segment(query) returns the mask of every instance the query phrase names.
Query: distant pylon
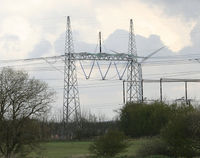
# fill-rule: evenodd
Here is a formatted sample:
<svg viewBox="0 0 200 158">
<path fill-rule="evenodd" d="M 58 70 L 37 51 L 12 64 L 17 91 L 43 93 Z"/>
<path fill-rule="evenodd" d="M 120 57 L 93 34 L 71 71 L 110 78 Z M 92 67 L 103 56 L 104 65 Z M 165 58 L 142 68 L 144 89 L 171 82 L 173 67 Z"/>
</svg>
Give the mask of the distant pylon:
<svg viewBox="0 0 200 158">
<path fill-rule="evenodd" d="M 130 61 L 129 60 L 127 71 L 127 85 L 126 98 L 126 102 L 139 102 L 140 100 L 141 93 L 140 86 L 140 81 L 139 83 L 140 78 L 139 73 L 139 69 L 138 64 L 137 57 Z M 133 21 L 131 18 L 130 23 L 129 41 L 128 46 L 128 53 L 133 55 L 136 56 L 137 56 L 137 52 L 136 45 L 135 36 L 133 26 Z"/>
<path fill-rule="evenodd" d="M 69 130 L 67 125 L 71 122 L 78 121 L 80 117 L 80 105 L 79 94 L 77 77 L 76 70 L 75 60 L 72 59 L 72 53 L 74 53 L 74 48 L 73 43 L 72 32 L 71 27 L 70 18 L 68 15 L 67 20 L 65 43 L 65 48 L 64 75 L 64 84 L 63 103 L 63 114 L 64 130 Z"/>
</svg>

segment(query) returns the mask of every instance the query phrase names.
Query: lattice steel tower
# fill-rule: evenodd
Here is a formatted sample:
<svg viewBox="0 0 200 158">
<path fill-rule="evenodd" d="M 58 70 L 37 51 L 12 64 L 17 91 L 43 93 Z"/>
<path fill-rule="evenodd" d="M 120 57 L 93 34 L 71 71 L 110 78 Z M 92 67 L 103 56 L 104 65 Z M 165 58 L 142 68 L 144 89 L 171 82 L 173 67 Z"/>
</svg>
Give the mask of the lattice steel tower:
<svg viewBox="0 0 200 158">
<path fill-rule="evenodd" d="M 71 122 L 78 121 L 80 117 L 80 105 L 79 96 L 78 83 L 77 78 L 75 61 L 72 57 L 74 53 L 74 48 L 73 43 L 72 32 L 71 27 L 70 18 L 68 15 L 67 20 L 66 32 L 65 43 L 65 47 L 64 72 L 64 85 L 63 104 L 63 119 L 65 130 L 69 130 L 65 128 L 67 127 L 67 125 Z"/>
<path fill-rule="evenodd" d="M 137 58 L 138 57 L 134 58 L 130 61 L 128 61 L 127 76 L 127 85 L 126 98 L 126 102 L 138 102 L 140 101 L 141 93 L 141 87 L 140 81 L 139 68 Z M 136 56 L 137 56 L 137 52 L 136 45 L 135 36 L 133 26 L 133 21 L 131 18 L 130 23 L 129 39 L 128 48 L 128 54 L 130 54 Z"/>
</svg>

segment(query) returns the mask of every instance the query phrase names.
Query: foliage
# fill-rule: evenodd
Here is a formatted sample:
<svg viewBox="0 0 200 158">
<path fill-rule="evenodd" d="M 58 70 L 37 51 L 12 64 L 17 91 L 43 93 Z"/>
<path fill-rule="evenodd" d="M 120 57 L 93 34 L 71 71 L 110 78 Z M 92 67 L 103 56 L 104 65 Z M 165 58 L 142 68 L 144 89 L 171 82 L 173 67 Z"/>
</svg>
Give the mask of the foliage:
<svg viewBox="0 0 200 158">
<path fill-rule="evenodd" d="M 50 142 L 45 142 L 41 143 L 40 148 L 44 149 L 40 155 L 40 157 L 51 158 L 67 158 L 71 157 L 82 158 L 90 158 L 95 157 L 90 154 L 88 149 L 89 147 L 93 142 L 89 141 L 48 141 Z M 151 139 L 152 138 L 138 138 L 140 139 L 128 140 L 128 143 L 131 146 L 129 146 L 126 151 L 121 154 L 117 155 L 116 158 L 139 158 L 141 157 L 136 157 L 136 152 L 143 144 Z M 33 151 L 34 153 L 30 153 L 29 157 L 32 158 L 36 158 L 35 153 L 35 151 Z M 166 157 L 159 157 L 162 158 L 168 158 Z"/>
<path fill-rule="evenodd" d="M 157 102 L 151 104 L 139 103 L 129 103 L 125 105 L 126 106 L 122 108 L 120 116 L 120 126 L 126 135 L 133 137 L 152 136 L 158 135 L 160 131 L 161 127 L 162 129 L 168 121 L 171 115 L 172 111 L 172 109 L 167 105 L 163 103 Z"/>
<path fill-rule="evenodd" d="M 200 154 L 199 152 L 200 148 L 200 112 L 198 111 L 190 110 L 189 109 L 187 113 L 184 109 L 184 112 L 180 113 L 176 113 L 166 126 L 166 127 L 162 129 L 161 134 L 161 135 L 163 139 L 168 145 L 174 157 L 175 156 L 181 156 L 188 157 L 199 156 Z"/>
<path fill-rule="evenodd" d="M 156 155 L 160 155 L 171 156 L 169 149 L 167 145 L 164 141 L 159 138 L 154 138 L 150 139 L 150 140 L 143 143 L 140 147 L 137 152 L 137 156 L 140 157 L 151 156 Z"/>
<path fill-rule="evenodd" d="M 80 124 L 81 122 L 81 128 L 80 128 L 74 132 L 74 138 L 79 140 L 90 139 L 91 139 L 98 136 L 105 134 L 105 132 L 109 129 L 113 129 L 117 128 L 117 124 L 116 121 L 112 121 L 98 122 L 91 122 L 88 120 L 82 118 Z"/>
<path fill-rule="evenodd" d="M 4 68 L 0 73 L 0 152 L 4 157 L 9 158 L 13 157 L 17 154 L 22 153 L 24 154 L 24 149 L 28 147 L 32 149 L 35 145 L 39 137 L 39 128 L 38 121 L 34 120 L 39 118 L 47 112 L 49 108 L 49 105 L 52 101 L 53 92 L 48 91 L 48 87 L 47 84 L 38 80 L 30 78 L 26 72 L 20 71 L 15 71 L 9 68 Z"/>
<path fill-rule="evenodd" d="M 104 135 L 99 137 L 91 144 L 89 149 L 91 152 L 92 153 L 99 157 L 112 157 L 118 154 L 119 153 L 123 152 L 128 146 L 126 139 L 125 141 L 125 136 L 122 132 L 115 130 L 110 130 Z"/>
<path fill-rule="evenodd" d="M 169 158 L 171 157 L 160 155 L 153 155 L 149 156 L 144 157 L 146 158 Z"/>
<path fill-rule="evenodd" d="M 79 121 L 79 128 L 73 128 L 76 126 L 76 122 L 71 122 L 67 125 L 73 127 L 70 129 L 74 129 L 71 135 L 71 139 L 74 140 L 88 140 L 93 139 L 98 136 L 105 134 L 105 132 L 109 129 L 117 129 L 118 127 L 118 122 L 114 120 L 108 121 L 104 121 L 101 116 L 97 116 L 88 112 L 83 112 L 85 113 L 82 113 L 80 118 Z M 63 139 L 63 125 L 62 118 L 60 118 L 62 114 L 57 113 L 57 115 L 53 115 L 52 119 L 50 119 L 47 123 L 47 121 L 41 124 L 44 125 L 41 127 L 45 127 L 44 130 L 45 131 L 46 130 L 45 134 L 48 132 L 51 136 L 51 140 L 59 140 Z M 43 135 L 42 138 L 43 138 L 47 135 Z"/>
<path fill-rule="evenodd" d="M 179 105 L 174 104 L 170 105 L 166 105 L 162 103 L 156 103 L 151 104 L 135 103 L 130 103 L 125 106 L 121 111 L 120 120 L 120 125 L 122 129 L 126 135 L 134 137 L 149 136 L 159 135 L 161 130 L 161 139 L 154 140 L 146 143 L 138 150 L 138 155 L 142 156 L 155 155 L 162 154 L 160 155 L 175 156 L 175 157 L 182 156 L 186 157 L 199 156 L 200 154 L 200 111 L 199 111 L 191 106 L 183 105 Z"/>
</svg>

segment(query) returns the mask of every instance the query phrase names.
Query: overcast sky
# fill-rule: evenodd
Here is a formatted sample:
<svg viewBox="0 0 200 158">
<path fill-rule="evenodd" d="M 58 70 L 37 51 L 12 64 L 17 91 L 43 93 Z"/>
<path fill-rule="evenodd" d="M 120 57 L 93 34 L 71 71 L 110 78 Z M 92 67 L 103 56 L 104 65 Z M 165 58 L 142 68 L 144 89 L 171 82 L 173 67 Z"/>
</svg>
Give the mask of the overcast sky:
<svg viewBox="0 0 200 158">
<path fill-rule="evenodd" d="M 106 40 L 108 36 L 118 29 L 128 30 L 128 23 L 130 18 L 133 18 L 136 34 L 147 38 L 153 34 L 158 36 L 164 44 L 169 47 L 172 51 L 177 52 L 184 48 L 192 45 L 191 32 L 199 23 L 199 17 L 200 1 L 196 0 L 116 0 L 58 0 L 60 1 L 50 0 L 0 0 L 0 46 L 1 58 L 8 58 L 25 57 L 37 50 L 35 47 L 43 46 L 43 53 L 48 53 L 48 55 L 55 53 L 53 48 L 56 41 L 65 30 L 66 16 L 70 15 L 72 20 L 72 24 L 76 40 L 96 44 L 97 32 L 101 29 L 104 39 Z"/>
<path fill-rule="evenodd" d="M 72 23 L 73 35 L 76 52 L 83 51 L 94 51 L 97 43 L 97 35 L 100 30 L 102 33 L 105 47 L 114 50 L 124 53 L 127 49 L 129 22 L 130 17 L 134 20 L 134 26 L 138 51 L 138 55 L 146 55 L 162 46 L 166 46 L 166 48 L 161 54 L 167 55 L 176 54 L 200 54 L 200 0 L 0 0 L 0 59 L 11 59 L 58 55 L 64 53 L 64 37 L 66 22 L 66 16 L 70 15 Z M 174 68 L 168 66 L 167 70 L 170 72 L 175 70 L 180 71 L 186 70 L 191 71 L 198 66 L 184 66 Z M 146 74 L 162 72 L 163 68 L 157 68 L 144 68 L 144 73 Z M 85 104 L 88 104 L 89 96 L 92 92 L 85 92 L 81 94 L 82 99 Z M 121 89 L 118 87 L 115 94 L 121 97 Z M 112 95 L 108 97 L 107 102 L 113 103 Z M 118 99 L 115 103 L 121 104 L 121 99 Z M 179 87 L 172 87 L 175 89 L 182 89 Z M 151 98 L 155 94 L 150 92 Z M 111 93 L 111 89 L 106 93 Z M 105 88 L 102 92 L 105 92 Z"/>
</svg>

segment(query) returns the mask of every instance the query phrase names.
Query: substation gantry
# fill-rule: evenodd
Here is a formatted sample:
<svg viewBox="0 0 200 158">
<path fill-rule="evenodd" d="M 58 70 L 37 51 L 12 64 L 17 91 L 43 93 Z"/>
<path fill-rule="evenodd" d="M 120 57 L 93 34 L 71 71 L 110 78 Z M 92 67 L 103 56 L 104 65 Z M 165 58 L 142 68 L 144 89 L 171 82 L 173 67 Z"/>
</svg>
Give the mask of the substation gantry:
<svg viewBox="0 0 200 158">
<path fill-rule="evenodd" d="M 94 66 L 96 65 L 98 68 L 102 78 L 102 80 L 105 80 L 108 72 L 112 64 L 115 66 L 118 77 L 119 80 L 123 80 L 126 72 L 127 76 L 125 78 L 127 82 L 126 89 L 126 102 L 140 102 L 142 97 L 142 93 L 141 84 L 142 76 L 141 65 L 138 61 L 134 30 L 133 27 L 133 19 L 130 20 L 129 40 L 128 47 L 128 53 L 122 53 L 112 54 L 102 52 L 100 45 L 99 53 L 89 53 L 87 52 L 75 53 L 74 50 L 72 34 L 70 18 L 68 15 L 67 20 L 66 30 L 65 43 L 64 68 L 64 82 L 63 105 L 63 121 L 65 125 L 71 122 L 79 120 L 81 112 L 80 107 L 79 92 L 78 87 L 78 83 L 76 71 L 76 61 L 79 61 L 82 69 L 86 78 L 89 79 L 92 72 Z M 89 74 L 86 73 L 82 64 L 81 65 L 81 61 L 89 61 L 87 60 L 93 61 Z M 105 74 L 101 71 L 100 64 L 101 61 L 107 61 L 109 62 L 107 70 Z M 125 62 L 126 66 L 120 75 L 116 62 L 121 62 L 121 61 Z M 100 43 L 101 46 L 101 33 L 99 33 Z"/>
</svg>

